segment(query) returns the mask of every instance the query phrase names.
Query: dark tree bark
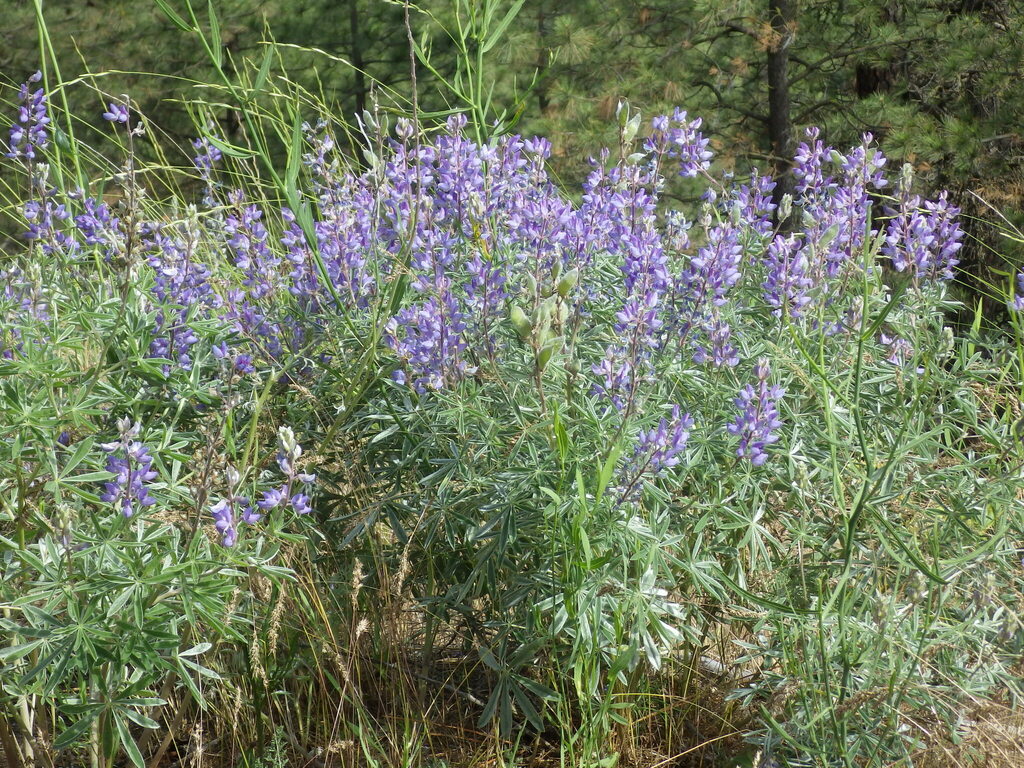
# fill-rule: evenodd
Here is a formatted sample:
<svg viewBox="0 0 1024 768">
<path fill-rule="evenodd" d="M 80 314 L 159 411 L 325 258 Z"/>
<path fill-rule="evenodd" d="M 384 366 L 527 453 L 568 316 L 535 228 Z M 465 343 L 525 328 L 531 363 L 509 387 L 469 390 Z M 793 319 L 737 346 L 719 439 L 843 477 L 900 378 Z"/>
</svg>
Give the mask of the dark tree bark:
<svg viewBox="0 0 1024 768">
<path fill-rule="evenodd" d="M 793 192 L 793 181 L 790 171 L 794 147 L 788 67 L 789 63 L 789 50 L 795 36 L 796 0 L 768 0 L 770 24 L 774 34 L 767 61 L 768 100 L 769 104 L 768 129 L 771 145 L 776 186 L 772 196 L 777 206 L 785 194 Z"/>
</svg>

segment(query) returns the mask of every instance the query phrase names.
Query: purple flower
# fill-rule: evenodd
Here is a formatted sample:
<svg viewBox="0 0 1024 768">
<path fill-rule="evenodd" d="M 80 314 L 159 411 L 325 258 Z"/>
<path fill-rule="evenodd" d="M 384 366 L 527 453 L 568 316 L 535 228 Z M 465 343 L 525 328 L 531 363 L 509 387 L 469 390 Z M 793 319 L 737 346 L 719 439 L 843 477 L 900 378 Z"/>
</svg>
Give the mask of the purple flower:
<svg viewBox="0 0 1024 768">
<path fill-rule="evenodd" d="M 693 177 L 708 170 L 713 153 L 707 149 L 709 141 L 699 130 L 702 123 L 701 119 L 688 120 L 686 111 L 676 108 L 671 118 L 664 115 L 656 117 L 652 122 L 652 131 L 644 145 L 645 151 L 654 155 L 659 165 L 666 159 L 674 159 L 678 161 L 679 176 Z"/>
<path fill-rule="evenodd" d="M 451 293 L 446 290 L 441 297 L 433 297 L 404 309 L 386 325 L 387 340 L 399 358 L 410 370 L 414 377 L 413 385 L 422 394 L 430 390 L 441 390 L 473 370 L 462 357 L 467 345 L 463 336 L 466 326 L 465 317 Z"/>
<path fill-rule="evenodd" d="M 113 215 L 108 205 L 101 200 L 89 197 L 84 199 L 82 203 L 84 212 L 74 218 L 77 231 L 82 235 L 86 244 L 99 246 L 107 262 L 125 250 L 125 235 L 122 224 L 118 217 Z"/>
<path fill-rule="evenodd" d="M 107 121 L 122 124 L 127 124 L 129 119 L 129 114 L 128 107 L 124 104 L 112 102 L 108 106 L 108 111 L 104 112 L 102 116 Z"/>
<path fill-rule="evenodd" d="M 255 372 L 255 368 L 252 362 L 251 356 L 247 354 L 240 354 L 235 358 L 234 365 L 234 369 L 241 374 L 249 374 Z"/>
<path fill-rule="evenodd" d="M 299 492 L 291 497 L 290 502 L 295 512 L 299 514 L 309 514 L 312 510 L 310 506 L 310 499 L 308 495 Z"/>
<path fill-rule="evenodd" d="M 768 248 L 766 258 L 767 274 L 763 284 L 764 296 L 769 305 L 773 307 L 773 314 L 779 318 L 784 314 L 794 318 L 800 317 L 810 300 L 808 292 L 813 285 L 813 281 L 809 275 L 809 265 L 806 252 L 800 245 L 798 238 L 794 235 L 786 236 L 779 235 L 774 238 Z"/>
<path fill-rule="evenodd" d="M 870 229 L 871 202 L 869 196 L 869 188 L 880 189 L 888 184 L 881 171 L 887 160 L 879 151 L 870 148 L 874 137 L 866 132 L 860 145 L 851 150 L 847 156 L 833 153 L 841 169 L 840 182 L 831 188 L 829 196 L 819 205 L 810 204 L 804 208 L 816 221 L 807 238 L 823 251 L 827 274 L 833 277 L 840 275 L 846 265 L 854 261 L 867 237 L 875 235 L 875 230 Z"/>
<path fill-rule="evenodd" d="M 506 278 L 503 267 L 498 259 L 483 259 L 480 254 L 476 254 L 465 265 L 470 277 L 466 287 L 466 299 L 467 313 L 472 320 L 472 324 L 478 336 L 484 339 L 488 353 L 492 358 L 495 350 L 492 335 L 492 329 L 498 318 L 498 313 L 504 309 L 504 302 L 508 295 L 505 289 Z"/>
<path fill-rule="evenodd" d="M 752 231 L 762 237 L 767 237 L 772 231 L 772 214 L 776 207 L 772 200 L 772 193 L 777 184 L 769 176 L 761 175 L 755 170 L 747 184 L 740 185 L 734 194 L 739 219 Z"/>
<path fill-rule="evenodd" d="M 213 171 L 215 166 L 222 158 L 222 152 L 205 136 L 192 141 L 193 148 L 197 150 L 197 154 L 193 159 L 193 163 L 200 176 L 205 183 L 205 191 L 201 202 L 205 208 L 213 208 L 216 204 L 216 183 L 213 179 Z"/>
<path fill-rule="evenodd" d="M 229 490 L 227 497 L 217 502 L 211 509 L 216 529 L 220 533 L 222 546 L 231 547 L 237 542 L 237 529 L 239 517 L 245 524 L 254 525 L 260 521 L 262 514 L 254 510 L 248 498 L 240 494 L 241 477 L 239 472 L 233 467 L 229 466 L 225 472 Z"/>
<path fill-rule="evenodd" d="M 694 423 L 689 414 L 681 414 L 680 406 L 674 405 L 669 419 L 662 418 L 656 427 L 648 431 L 641 431 L 634 453 L 623 474 L 621 500 L 634 498 L 639 488 L 639 482 L 644 475 L 660 475 L 679 463 L 684 452 Z"/>
<path fill-rule="evenodd" d="M 215 522 L 215 526 L 221 537 L 221 545 L 227 547 L 233 547 L 237 540 L 237 533 L 233 507 L 227 500 L 222 499 L 210 508 Z"/>
<path fill-rule="evenodd" d="M 37 244 L 45 254 L 57 253 L 67 256 L 75 255 L 80 245 L 65 229 L 64 223 L 71 219 L 71 215 L 61 193 L 49 184 L 49 166 L 41 163 L 33 166 L 30 178 L 30 198 L 22 206 L 22 212 L 27 224 L 27 229 L 24 234 L 25 239 Z"/>
<path fill-rule="evenodd" d="M 696 363 L 710 362 L 717 367 L 734 365 L 739 361 L 731 341 L 732 329 L 723 316 L 722 309 L 727 303 L 728 292 L 740 280 L 743 255 L 739 228 L 729 221 L 712 228 L 707 235 L 707 243 L 690 260 L 677 281 L 676 292 L 678 307 L 676 321 L 681 342 L 694 341 L 692 356 Z"/>
<path fill-rule="evenodd" d="M 661 418 L 657 427 L 647 432 L 642 432 L 635 451 L 635 458 L 643 457 L 643 465 L 646 470 L 656 474 L 677 465 L 688 441 L 689 434 L 694 422 L 689 413 L 681 415 L 679 405 L 673 405 L 670 419 Z"/>
<path fill-rule="evenodd" d="M 860 145 L 844 156 L 819 140 L 817 128 L 806 131 L 810 143 L 801 143 L 795 156 L 794 169 L 796 198 L 794 202 L 802 211 L 805 225 L 804 242 L 801 248 L 807 258 L 807 274 L 816 286 L 825 278 L 839 278 L 849 265 L 855 266 L 866 237 L 875 233 L 870 227 L 872 205 L 869 191 L 884 188 L 889 183 L 881 173 L 887 159 L 871 146 L 872 134 L 865 134 Z M 830 163 L 838 167 L 835 177 L 826 173 L 826 166 Z"/>
<path fill-rule="evenodd" d="M 754 466 L 762 466 L 768 458 L 766 447 L 778 441 L 777 430 L 782 424 L 777 407 L 777 402 L 784 394 L 784 390 L 777 385 L 769 386 L 768 381 L 770 370 L 767 359 L 761 358 L 755 369 L 757 388 L 750 384 L 744 387 L 734 402 L 740 412 L 735 421 L 726 427 L 729 433 L 740 438 L 740 442 L 736 452 L 738 457 L 749 459 Z"/>
<path fill-rule="evenodd" d="M 960 209 L 949 205 L 945 191 L 934 201 L 922 201 L 918 196 L 910 194 L 910 172 L 905 172 L 900 187 L 898 198 L 899 204 L 887 226 L 885 242 L 882 253 L 891 258 L 894 268 L 900 271 L 907 271 L 918 280 L 952 279 L 954 275 L 953 269 L 958 263 L 956 255 L 962 246 L 963 233 L 956 219 Z"/>
<path fill-rule="evenodd" d="M 1024 272 L 1019 272 L 1016 278 L 1016 291 L 1013 297 L 1008 303 L 1009 310 L 1013 312 L 1019 312 L 1024 311 Z"/>
<path fill-rule="evenodd" d="M 895 366 L 902 367 L 912 358 L 914 350 L 912 345 L 908 339 L 892 336 L 882 332 L 879 336 L 879 340 L 885 349 L 885 360 Z M 924 373 L 924 368 L 918 367 L 917 373 Z"/>
<path fill-rule="evenodd" d="M 802 142 L 797 148 L 792 172 L 795 179 L 795 191 L 799 197 L 797 202 L 804 206 L 813 206 L 827 195 L 832 183 L 831 177 L 825 176 L 824 167 L 831 151 L 820 139 L 820 131 L 816 126 L 806 129 L 806 135 L 810 143 Z"/>
<path fill-rule="evenodd" d="M 302 454 L 302 448 L 298 444 L 292 430 L 287 427 L 281 427 L 278 431 L 278 446 L 277 463 L 287 480 L 282 486 L 265 491 L 261 500 L 256 503 L 263 512 L 268 512 L 278 507 L 290 505 L 297 514 L 307 514 L 312 511 L 308 489 L 315 481 L 315 475 L 299 471 L 297 463 Z"/>
<path fill-rule="evenodd" d="M 115 474 L 114 480 L 104 483 L 104 493 L 100 495 L 101 500 L 116 504 L 125 517 L 131 517 L 138 506 L 145 507 L 155 503 L 155 499 L 150 495 L 147 484 L 158 476 L 152 468 L 153 458 L 149 455 L 147 447 L 134 439 L 139 436 L 140 426 L 137 422 L 133 426 L 128 419 L 122 419 L 118 423 L 121 434 L 120 440 L 111 443 L 101 444 L 101 448 L 109 454 L 106 465 L 107 471 Z"/>
<path fill-rule="evenodd" d="M 142 246 L 149 267 L 153 270 L 154 282 L 151 291 L 157 305 L 155 336 L 149 351 L 150 355 L 172 361 L 186 371 L 192 368 L 191 348 L 200 340 L 193 328 L 193 323 L 207 317 L 224 302 L 215 292 L 210 282 L 212 273 L 197 257 L 201 233 L 194 218 L 184 221 L 166 224 L 146 223 L 142 226 Z M 165 371 L 170 370 L 170 365 L 164 365 Z"/>
<path fill-rule="evenodd" d="M 197 154 L 193 159 L 193 163 L 204 179 L 208 179 L 214 167 L 222 158 L 222 151 L 209 140 L 206 136 L 192 140 L 193 149 L 197 150 Z"/>
<path fill-rule="evenodd" d="M 592 372 L 600 377 L 594 388 L 595 392 L 610 401 L 616 409 L 629 413 L 633 408 L 641 384 L 653 378 L 652 354 L 663 342 L 665 298 L 671 284 L 668 259 L 657 224 L 656 215 L 658 178 L 655 172 L 638 164 L 621 163 L 605 173 L 592 173 L 585 204 L 593 209 L 587 215 L 607 218 L 605 248 L 619 257 L 622 280 L 622 309 L 616 313 L 615 338 L 606 348 L 604 361 L 592 366 Z"/>
<path fill-rule="evenodd" d="M 42 78 L 41 72 L 37 71 L 20 87 L 18 94 L 19 105 L 17 121 L 10 127 L 8 149 L 4 156 L 12 159 L 23 158 L 31 161 L 37 157 L 37 152 L 45 150 L 48 145 L 47 125 L 51 122 L 47 112 L 47 98 L 42 88 L 30 91 L 31 85 L 40 82 Z"/>
<path fill-rule="evenodd" d="M 269 511 L 279 506 L 287 498 L 287 488 L 283 485 L 282 487 L 268 490 L 263 493 L 263 498 L 257 504 L 259 508 L 265 511 Z"/>
<path fill-rule="evenodd" d="M 260 513 L 255 511 L 252 506 L 248 503 L 248 499 L 244 498 L 241 500 L 245 502 L 241 515 L 243 522 L 249 525 L 254 525 L 262 519 L 263 515 Z"/>
<path fill-rule="evenodd" d="M 255 300 L 271 294 L 279 287 L 278 267 L 281 261 L 270 247 L 268 231 L 263 223 L 263 211 L 255 205 L 241 206 L 241 195 L 237 195 L 238 206 L 235 211 L 227 216 L 224 223 L 224 232 L 229 236 L 227 243 L 234 256 L 235 264 L 244 272 L 243 284 L 248 288 L 250 296 Z"/>
</svg>

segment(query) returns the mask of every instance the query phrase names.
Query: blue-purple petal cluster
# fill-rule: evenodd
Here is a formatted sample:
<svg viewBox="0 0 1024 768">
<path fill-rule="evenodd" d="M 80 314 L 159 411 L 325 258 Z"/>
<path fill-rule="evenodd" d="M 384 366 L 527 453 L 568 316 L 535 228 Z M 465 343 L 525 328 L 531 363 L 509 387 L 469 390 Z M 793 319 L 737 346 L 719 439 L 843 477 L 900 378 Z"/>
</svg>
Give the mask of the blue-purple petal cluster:
<svg viewBox="0 0 1024 768">
<path fill-rule="evenodd" d="M 227 496 L 221 499 L 210 508 L 215 527 L 221 537 L 221 545 L 227 547 L 233 547 L 237 542 L 239 521 L 249 525 L 254 525 L 262 519 L 262 514 L 255 511 L 248 497 L 241 494 L 239 490 L 241 476 L 233 467 L 229 467 L 226 472 L 226 476 L 230 490 Z"/>
<path fill-rule="evenodd" d="M 115 474 L 115 479 L 104 484 L 104 492 L 100 497 L 102 501 L 115 504 L 126 518 L 131 517 L 139 507 L 147 507 L 155 503 L 155 498 L 150 494 L 148 484 L 158 476 L 152 468 L 153 460 L 146 446 L 136 439 L 140 432 L 140 424 L 124 419 L 119 421 L 120 440 L 114 442 L 102 444 L 101 448 L 108 453 L 106 470 Z"/>
<path fill-rule="evenodd" d="M 701 117 L 689 121 L 686 111 L 677 108 L 671 117 L 664 115 L 653 118 L 651 133 L 644 145 L 645 151 L 651 154 L 657 164 L 663 166 L 666 160 L 676 160 L 678 165 L 679 176 L 694 177 L 709 170 L 713 153 L 708 149 L 709 141 L 699 130 L 702 123 Z"/>
<path fill-rule="evenodd" d="M 784 396 L 784 390 L 776 385 L 769 385 L 770 367 L 767 359 L 762 358 L 755 367 L 756 386 L 747 384 L 733 402 L 739 411 L 735 421 L 727 426 L 729 433 L 739 438 L 739 444 L 736 451 L 738 457 L 747 459 L 755 466 L 762 466 L 768 458 L 767 447 L 779 440 L 777 431 L 782 425 L 778 409 L 778 401 Z"/>
<path fill-rule="evenodd" d="M 47 111 L 47 98 L 42 88 L 33 90 L 33 86 L 42 80 L 42 73 L 37 70 L 28 80 L 20 86 L 18 97 L 19 103 L 17 120 L 10 129 L 6 157 L 13 159 L 23 158 L 30 161 L 37 159 L 37 155 L 48 147 L 48 131 L 47 127 L 50 122 Z"/>
<path fill-rule="evenodd" d="M 103 119 L 109 122 L 120 124 L 127 124 L 129 120 L 129 111 L 127 106 L 123 103 L 111 102 L 108 106 L 108 110 L 102 114 Z"/>
<path fill-rule="evenodd" d="M 661 418 L 657 426 L 640 434 L 633 455 L 623 471 L 621 500 L 634 499 L 639 491 L 641 479 L 647 476 L 659 476 L 679 464 L 685 451 L 694 422 L 689 413 L 682 413 L 679 405 L 673 405 L 670 418 Z"/>
<path fill-rule="evenodd" d="M 786 315 L 793 318 L 799 318 L 811 300 L 810 291 L 814 283 L 810 273 L 806 250 L 800 247 L 799 239 L 795 235 L 783 236 L 774 237 L 767 250 L 766 261 L 767 274 L 763 286 L 765 299 L 772 308 L 773 314 L 779 317 Z"/>
<path fill-rule="evenodd" d="M 1009 300 L 1008 305 L 1009 310 L 1013 312 L 1019 312 L 1024 311 L 1024 272 L 1019 272 L 1016 277 L 1016 288 L 1013 297 Z"/>
<path fill-rule="evenodd" d="M 952 279 L 958 261 L 956 255 L 962 246 L 963 232 L 956 219 L 960 210 L 955 206 L 949 205 L 945 191 L 934 201 L 922 201 L 920 197 L 910 193 L 909 173 L 905 173 L 900 185 L 897 208 L 888 210 L 892 217 L 887 224 L 885 242 L 881 251 L 891 259 L 893 267 L 898 271 L 910 273 L 915 279 Z"/>
<path fill-rule="evenodd" d="M 264 492 L 261 500 L 256 505 L 265 513 L 280 507 L 285 508 L 290 506 L 296 513 L 305 515 L 312 511 L 310 489 L 316 478 L 314 474 L 301 472 L 296 464 L 302 454 L 302 449 L 296 441 L 294 433 L 289 427 L 281 427 L 278 432 L 278 448 L 277 462 L 286 479 L 284 484 Z"/>
<path fill-rule="evenodd" d="M 732 342 L 732 330 L 723 313 L 729 291 L 740 280 L 743 249 L 741 242 L 741 230 L 730 220 L 713 227 L 707 232 L 707 243 L 694 254 L 678 279 L 676 291 L 680 322 L 680 344 L 688 348 L 695 362 L 703 363 L 709 362 L 716 367 L 733 366 L 738 363 L 738 354 Z"/>
<path fill-rule="evenodd" d="M 635 450 L 634 463 L 653 474 L 658 474 L 677 465 L 686 446 L 694 422 L 689 413 L 681 414 L 680 405 L 673 405 L 670 419 L 661 418 L 656 428 L 641 433 Z"/>
</svg>

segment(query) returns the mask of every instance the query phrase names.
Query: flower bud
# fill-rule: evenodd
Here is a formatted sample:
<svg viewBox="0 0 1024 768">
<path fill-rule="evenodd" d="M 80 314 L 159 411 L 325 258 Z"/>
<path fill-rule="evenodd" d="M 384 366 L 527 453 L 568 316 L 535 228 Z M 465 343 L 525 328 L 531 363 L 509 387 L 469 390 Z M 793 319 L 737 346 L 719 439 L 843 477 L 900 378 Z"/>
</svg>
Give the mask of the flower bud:
<svg viewBox="0 0 1024 768">
<path fill-rule="evenodd" d="M 779 220 L 784 221 L 788 220 L 792 212 L 793 198 L 790 193 L 787 193 L 782 196 L 779 207 Z"/>
<path fill-rule="evenodd" d="M 556 315 L 555 319 L 559 325 L 564 325 L 568 319 L 569 313 L 569 309 L 567 303 L 562 302 L 557 305 L 555 313 Z"/>
<path fill-rule="evenodd" d="M 549 347 L 543 347 L 537 357 L 537 367 L 539 371 L 543 371 L 550 360 L 553 353 L 553 348 Z"/>
<path fill-rule="evenodd" d="M 949 326 L 944 326 L 942 330 L 941 343 L 941 356 L 944 358 L 948 358 L 952 356 L 955 348 L 955 339 L 953 331 Z"/>
<path fill-rule="evenodd" d="M 290 455 L 296 455 L 297 443 L 293 430 L 287 426 L 281 426 L 278 431 L 278 435 L 279 445 L 283 453 Z"/>
<path fill-rule="evenodd" d="M 575 268 L 566 273 L 558 282 L 556 286 L 556 291 L 561 298 L 565 298 L 571 290 L 577 284 L 579 276 L 579 270 Z"/>
<path fill-rule="evenodd" d="M 627 120 L 623 128 L 623 142 L 627 144 L 631 143 L 635 138 L 639 130 L 641 119 L 641 114 L 638 112 Z"/>
<path fill-rule="evenodd" d="M 914 175 L 914 167 L 909 163 L 904 163 L 901 169 L 900 180 L 900 184 L 903 189 L 908 190 L 911 188 Z"/>
<path fill-rule="evenodd" d="M 521 340 L 526 343 L 529 339 L 532 331 L 532 324 L 521 307 L 518 305 L 513 305 L 510 314 L 510 319 Z"/>
</svg>

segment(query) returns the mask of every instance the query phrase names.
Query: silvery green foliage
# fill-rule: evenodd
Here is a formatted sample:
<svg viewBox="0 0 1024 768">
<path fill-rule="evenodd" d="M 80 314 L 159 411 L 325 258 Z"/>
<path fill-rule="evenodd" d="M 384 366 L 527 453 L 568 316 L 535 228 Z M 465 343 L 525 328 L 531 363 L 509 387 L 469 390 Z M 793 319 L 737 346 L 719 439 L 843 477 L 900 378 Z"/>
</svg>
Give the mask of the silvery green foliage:
<svg viewBox="0 0 1024 768">
<path fill-rule="evenodd" d="M 732 695 L 756 713 L 750 733 L 777 754 L 809 759 L 801 750 L 901 759 L 920 742 L 900 712 L 934 705 L 933 675 L 970 696 L 1009 684 L 1017 605 L 965 599 L 986 567 L 1009 578 L 1019 455 L 1004 414 L 986 408 L 974 388 L 1006 378 L 968 342 L 949 342 L 943 330 L 945 288 L 961 241 L 955 210 L 943 200 L 919 201 L 902 177 L 893 194 L 870 136 L 844 155 L 810 131 L 794 163 L 795 195 L 782 202 L 795 231 L 777 231 L 768 177 L 739 180 L 715 173 L 701 124 L 681 111 L 645 123 L 623 107 L 619 148 L 600 153 L 578 195 L 562 190 L 548 174 L 549 141 L 510 135 L 479 142 L 458 114 L 432 134 L 405 120 L 389 136 L 382 121 L 367 122 L 373 161 L 363 170 L 342 162 L 329 121 L 295 126 L 289 206 L 234 184 L 226 166 L 243 154 L 208 131 L 194 144 L 203 200 L 174 214 L 142 201 L 130 161 L 122 177 L 134 209 L 65 190 L 47 173 L 39 97 L 26 88 L 9 158 L 28 173 L 28 198 L 19 206 L 27 237 L 1 273 L 2 424 L 23 424 L 4 437 L 1 476 L 5 628 L 16 640 L 1 652 L 14 674 L 3 689 L 4 706 L 37 699 L 58 712 L 58 746 L 81 744 L 94 723 L 104 723 L 106 756 L 123 749 L 139 765 L 138 731 L 156 726 L 166 684 L 202 701 L 207 642 L 239 646 L 262 606 L 244 576 L 259 572 L 280 586 L 289 574 L 274 562 L 281 544 L 318 540 L 333 562 L 373 564 L 362 601 L 418 601 L 427 639 L 446 634 L 482 663 L 487 685 L 479 720 L 541 728 L 548 717 L 578 720 L 588 750 L 613 726 L 622 693 L 644 685 L 648 673 L 706 656 L 710 638 L 731 622 L 744 643 Z M 703 192 L 694 210 L 674 211 L 665 193 L 674 183 L 698 184 Z M 124 131 L 132 117 L 112 102 L 110 129 Z M 224 618 L 237 587 L 248 614 Z M 796 679 L 810 684 L 801 696 L 787 695 Z"/>
</svg>

